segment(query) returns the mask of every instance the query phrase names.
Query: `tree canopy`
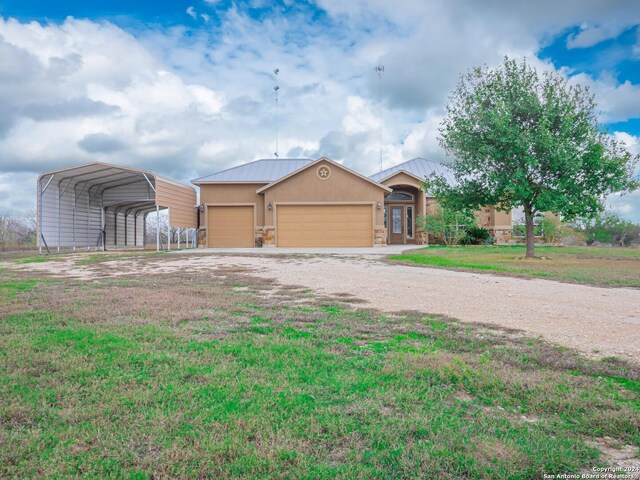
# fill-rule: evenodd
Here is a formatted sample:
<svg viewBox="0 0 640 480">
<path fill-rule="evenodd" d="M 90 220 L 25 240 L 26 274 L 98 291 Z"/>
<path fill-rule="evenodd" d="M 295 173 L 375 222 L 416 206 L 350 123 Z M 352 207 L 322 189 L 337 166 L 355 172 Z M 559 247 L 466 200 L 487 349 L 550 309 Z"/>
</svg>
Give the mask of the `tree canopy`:
<svg viewBox="0 0 640 480">
<path fill-rule="evenodd" d="M 613 192 L 624 192 L 638 188 L 638 182 L 633 179 L 633 168 L 639 157 L 630 154 L 623 145 L 600 128 L 595 100 L 587 88 L 570 82 L 557 72 L 547 71 L 540 74 L 524 60 L 520 63 L 505 57 L 503 64 L 496 69 L 476 68 L 462 76 L 446 107 L 447 116 L 441 124 L 439 141 L 448 155 L 454 156 L 451 169 L 455 181 L 451 184 L 445 178 L 437 177 L 428 185 L 431 192 L 449 207 L 477 209 L 488 204 L 507 211 L 517 207 L 523 207 L 527 229 L 527 256 L 533 256 L 533 218 L 540 214 L 549 211 L 567 218 L 596 216 L 604 209 L 604 197 Z"/>
</svg>

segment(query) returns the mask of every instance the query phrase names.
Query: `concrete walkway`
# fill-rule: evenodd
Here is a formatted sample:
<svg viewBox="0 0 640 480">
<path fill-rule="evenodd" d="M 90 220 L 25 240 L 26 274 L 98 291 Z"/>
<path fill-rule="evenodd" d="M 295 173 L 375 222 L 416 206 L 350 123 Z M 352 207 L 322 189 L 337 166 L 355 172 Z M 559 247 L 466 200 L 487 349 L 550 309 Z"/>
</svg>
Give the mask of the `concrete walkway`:
<svg viewBox="0 0 640 480">
<path fill-rule="evenodd" d="M 281 255 L 345 255 L 349 256 L 360 255 L 378 255 L 383 256 L 387 255 L 400 254 L 404 251 L 424 247 L 420 245 L 386 245 L 388 246 L 374 247 L 331 248 L 296 248 L 274 247 L 252 248 L 199 248 L 176 251 L 171 253 L 200 254 L 234 254 Z"/>
</svg>

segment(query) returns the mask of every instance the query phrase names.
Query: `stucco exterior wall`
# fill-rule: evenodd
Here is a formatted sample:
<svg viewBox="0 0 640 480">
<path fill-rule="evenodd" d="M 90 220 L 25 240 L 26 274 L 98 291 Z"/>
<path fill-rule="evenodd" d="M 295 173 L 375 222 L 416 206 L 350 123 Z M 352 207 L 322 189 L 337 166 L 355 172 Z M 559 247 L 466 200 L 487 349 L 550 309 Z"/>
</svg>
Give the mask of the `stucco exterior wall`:
<svg viewBox="0 0 640 480">
<path fill-rule="evenodd" d="M 330 202 L 342 202 L 375 203 L 380 202 L 381 208 L 375 210 L 375 222 L 376 228 L 380 226 L 384 228 L 384 213 L 382 207 L 384 200 L 385 191 L 374 184 L 328 162 L 322 161 L 286 179 L 264 191 L 264 205 L 281 203 Z M 322 166 L 330 168 L 331 176 L 326 180 L 319 179 L 317 173 Z M 265 210 L 265 226 L 274 226 L 274 211 Z"/>
<path fill-rule="evenodd" d="M 512 216 L 511 212 L 498 211 L 495 207 L 485 207 L 475 212 L 474 211 L 479 226 L 491 230 L 511 230 L 512 226 Z"/>
<path fill-rule="evenodd" d="M 414 188 L 416 190 L 409 190 L 409 193 L 415 193 L 415 207 L 416 209 L 415 216 L 424 215 L 427 207 L 427 199 L 424 193 L 424 187 L 423 183 L 414 177 L 403 172 L 399 172 L 380 183 L 391 188 L 394 187 L 409 186 Z"/>
<path fill-rule="evenodd" d="M 210 204 L 236 204 L 256 203 L 256 218 L 257 226 L 264 226 L 264 196 L 256 193 L 256 190 L 267 184 L 255 184 L 202 184 L 200 187 L 200 203 L 205 205 Z M 200 222 L 201 227 L 205 225 L 204 211 L 202 212 Z"/>
<path fill-rule="evenodd" d="M 387 186 L 400 185 L 408 185 L 414 187 L 418 189 L 423 190 L 423 183 L 419 181 L 414 177 L 407 174 L 403 172 L 399 172 L 394 175 L 383 181 L 381 183 Z"/>
</svg>

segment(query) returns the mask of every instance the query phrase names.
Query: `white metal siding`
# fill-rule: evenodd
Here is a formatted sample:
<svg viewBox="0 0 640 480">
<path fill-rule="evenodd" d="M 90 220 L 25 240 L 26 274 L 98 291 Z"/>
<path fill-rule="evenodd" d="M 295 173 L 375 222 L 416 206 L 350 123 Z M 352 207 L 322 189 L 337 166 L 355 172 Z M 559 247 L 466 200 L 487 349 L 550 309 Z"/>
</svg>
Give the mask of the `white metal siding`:
<svg viewBox="0 0 640 480">
<path fill-rule="evenodd" d="M 41 232 L 50 248 L 59 246 L 66 248 L 75 246 L 79 248 L 95 248 L 100 230 L 100 206 L 99 199 L 91 199 L 88 190 L 80 186 L 75 189 L 76 200 L 74 209 L 74 190 L 72 185 L 65 190 L 65 184 L 59 185 L 54 178 L 44 193 L 42 200 L 40 223 Z M 48 177 L 44 177 L 38 186 L 39 190 L 46 184 Z M 75 220 L 75 243 L 74 240 L 74 218 Z"/>
</svg>

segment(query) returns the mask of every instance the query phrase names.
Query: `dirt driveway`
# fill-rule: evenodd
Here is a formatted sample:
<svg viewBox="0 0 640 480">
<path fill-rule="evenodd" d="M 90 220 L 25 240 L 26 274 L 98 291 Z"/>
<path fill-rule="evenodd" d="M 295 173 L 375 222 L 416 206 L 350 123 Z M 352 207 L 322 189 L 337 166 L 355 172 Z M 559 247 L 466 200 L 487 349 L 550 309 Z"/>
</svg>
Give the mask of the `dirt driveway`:
<svg viewBox="0 0 640 480">
<path fill-rule="evenodd" d="M 90 279 L 95 274 L 115 276 L 142 273 L 169 273 L 178 269 L 208 270 L 235 266 L 248 268 L 250 275 L 271 279 L 280 284 L 305 286 L 323 294 L 350 294 L 365 302 L 364 306 L 387 311 L 412 310 L 449 315 L 462 321 L 488 323 L 521 330 L 544 337 L 554 342 L 579 349 L 592 356 L 618 355 L 640 364 L 640 290 L 623 288 L 603 288 L 537 279 L 526 279 L 453 271 L 387 263 L 379 256 L 314 256 L 194 255 L 173 254 L 149 261 L 132 258 L 103 263 L 98 270 L 95 265 L 77 265 L 71 256 L 68 260 L 19 265 L 21 268 Z"/>
</svg>

